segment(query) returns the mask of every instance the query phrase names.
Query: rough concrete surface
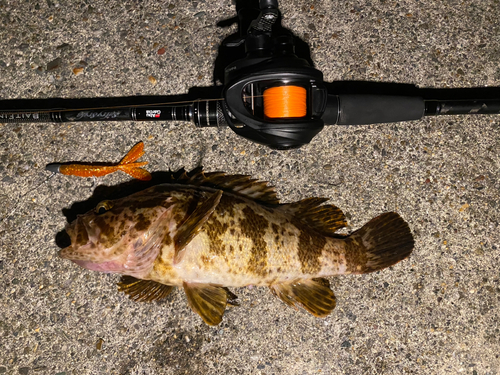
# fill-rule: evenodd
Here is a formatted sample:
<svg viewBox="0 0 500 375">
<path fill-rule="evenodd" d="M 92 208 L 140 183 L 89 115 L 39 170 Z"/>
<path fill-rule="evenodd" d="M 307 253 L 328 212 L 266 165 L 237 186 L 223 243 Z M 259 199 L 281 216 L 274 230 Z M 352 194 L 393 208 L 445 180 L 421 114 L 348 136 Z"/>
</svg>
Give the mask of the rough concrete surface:
<svg viewBox="0 0 500 375">
<path fill-rule="evenodd" d="M 499 220 L 500 116 L 431 117 L 415 122 L 364 126 L 326 127 L 310 144 L 298 150 L 275 151 L 240 138 L 229 129 L 197 129 L 189 123 L 131 123 L 0 124 L 0 374 L 457 374 L 500 375 L 500 249 Z M 117 276 L 91 272 L 58 258 L 55 237 L 67 221 L 61 210 L 90 197 L 95 187 L 92 179 L 54 175 L 44 169 L 47 163 L 69 161 L 118 161 L 132 145 L 143 139 L 150 172 L 204 166 L 206 170 L 249 174 L 274 184 L 284 203 L 314 196 L 326 196 L 346 213 L 352 231 L 383 211 L 397 211 L 410 225 L 416 240 L 413 256 L 393 267 L 370 275 L 337 277 L 330 280 L 338 301 L 336 309 L 325 320 L 288 308 L 265 288 L 235 289 L 242 306 L 228 310 L 220 326 L 209 328 L 188 308 L 184 294 L 176 290 L 166 301 L 148 304 L 134 303 L 116 290 Z M 80 0 L 73 2 L 0 0 L 0 99 L 61 97 L 65 98 L 184 94 L 192 86 L 212 86 L 212 70 L 220 41 L 236 28 L 217 28 L 215 24 L 236 14 L 231 0 L 189 1 Z M 409 83 L 432 88 L 488 86 L 500 86 L 500 4 L 498 0 L 308 1 L 294 0 L 280 3 L 285 25 L 311 46 L 311 57 L 327 81 L 362 80 Z M 97 180 L 98 185 L 116 185 L 131 178 L 117 172 Z M 156 77 L 155 86 L 147 77 Z M 76 75 L 73 68 L 84 68 Z"/>
</svg>

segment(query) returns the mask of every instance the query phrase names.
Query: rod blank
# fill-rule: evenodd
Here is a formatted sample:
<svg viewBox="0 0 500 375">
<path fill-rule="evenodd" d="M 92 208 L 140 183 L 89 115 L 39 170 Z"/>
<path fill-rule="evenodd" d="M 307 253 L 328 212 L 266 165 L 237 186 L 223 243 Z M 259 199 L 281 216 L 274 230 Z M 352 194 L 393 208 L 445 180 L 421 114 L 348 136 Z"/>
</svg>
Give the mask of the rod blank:
<svg viewBox="0 0 500 375">
<path fill-rule="evenodd" d="M 143 106 L 88 108 L 41 110 L 0 110 L 0 123 L 19 123 L 52 122 L 58 123 L 67 122 L 98 121 L 187 121 L 192 122 L 199 127 L 208 127 L 223 126 L 227 125 L 221 107 L 223 105 L 220 100 L 198 100 L 186 105 L 179 105 L 159 106 L 149 105 Z"/>
</svg>

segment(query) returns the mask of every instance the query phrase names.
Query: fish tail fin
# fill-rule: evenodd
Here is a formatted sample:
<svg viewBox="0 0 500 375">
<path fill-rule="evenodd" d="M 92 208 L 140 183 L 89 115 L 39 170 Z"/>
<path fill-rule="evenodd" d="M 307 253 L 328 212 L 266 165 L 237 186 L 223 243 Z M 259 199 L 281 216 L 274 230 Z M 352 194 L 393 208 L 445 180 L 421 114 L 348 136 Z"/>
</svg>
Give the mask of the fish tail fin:
<svg viewBox="0 0 500 375">
<path fill-rule="evenodd" d="M 411 254 L 414 246 L 414 240 L 408 224 L 396 213 L 390 212 L 381 215 L 371 220 L 361 228 L 353 233 L 346 239 L 346 243 L 349 243 L 359 251 L 352 251 L 352 255 L 356 254 L 352 273 L 359 274 L 377 271 L 393 265 L 406 258 Z M 350 252 L 347 248 L 346 257 L 350 257 Z"/>
<path fill-rule="evenodd" d="M 122 159 L 119 163 L 118 165 L 124 165 L 129 164 L 135 161 L 141 157 L 144 153 L 144 144 L 141 140 L 140 142 L 133 146 L 130 150 Z"/>
</svg>

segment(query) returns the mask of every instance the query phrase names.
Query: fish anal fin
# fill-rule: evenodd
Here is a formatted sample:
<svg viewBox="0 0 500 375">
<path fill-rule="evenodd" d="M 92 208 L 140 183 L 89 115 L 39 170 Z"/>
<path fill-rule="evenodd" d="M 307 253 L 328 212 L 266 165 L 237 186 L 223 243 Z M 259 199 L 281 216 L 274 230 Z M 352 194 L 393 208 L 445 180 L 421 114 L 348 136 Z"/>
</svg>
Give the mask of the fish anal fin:
<svg viewBox="0 0 500 375">
<path fill-rule="evenodd" d="M 327 317 L 336 306 L 336 299 L 332 290 L 330 289 L 328 280 L 321 278 L 313 278 L 315 279 L 300 280 L 288 283 L 272 284 L 270 288 L 274 295 L 278 297 L 289 306 L 297 309 L 297 306 L 300 306 L 313 315 L 317 317 Z"/>
<path fill-rule="evenodd" d="M 182 259 L 184 253 L 183 250 L 188 243 L 196 236 L 202 227 L 214 211 L 214 210 L 219 203 L 222 195 L 222 190 L 218 190 L 205 199 L 192 213 L 177 230 L 174 240 L 175 251 L 174 258 L 174 264 L 178 264 Z"/>
<path fill-rule="evenodd" d="M 329 199 L 327 198 L 308 198 L 297 202 L 286 204 L 280 207 L 281 209 L 290 214 L 295 216 L 298 219 L 321 234 L 328 236 L 334 236 L 336 231 L 346 226 L 346 221 L 344 213 L 337 207 L 333 205 L 321 205 Z"/>
<path fill-rule="evenodd" d="M 138 302 L 150 302 L 166 298 L 170 294 L 174 287 L 170 285 L 161 284 L 151 280 L 143 280 L 137 279 L 131 276 L 123 276 L 117 285 L 119 291 L 128 295 L 131 300 Z"/>
<path fill-rule="evenodd" d="M 208 284 L 194 283 L 188 283 L 184 282 L 183 285 L 189 305 L 193 311 L 201 317 L 205 323 L 212 326 L 217 325 L 221 322 L 229 299 L 230 303 L 234 305 L 234 300 L 236 296 L 223 287 Z"/>
</svg>

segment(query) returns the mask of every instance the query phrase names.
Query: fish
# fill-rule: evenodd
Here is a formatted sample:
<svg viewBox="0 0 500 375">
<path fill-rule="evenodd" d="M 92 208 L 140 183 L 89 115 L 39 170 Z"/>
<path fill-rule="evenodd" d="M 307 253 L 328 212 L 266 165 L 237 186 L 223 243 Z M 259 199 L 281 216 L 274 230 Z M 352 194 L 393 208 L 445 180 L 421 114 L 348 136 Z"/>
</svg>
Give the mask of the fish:
<svg viewBox="0 0 500 375">
<path fill-rule="evenodd" d="M 52 172 L 81 177 L 101 177 L 120 170 L 139 180 L 148 181 L 152 178 L 151 174 L 146 170 L 141 167 L 149 163 L 147 161 L 139 162 L 134 162 L 144 155 L 144 143 L 141 141 L 131 148 L 131 149 L 122 159 L 118 164 L 108 163 L 91 163 L 93 164 L 77 163 L 64 164 L 58 163 L 47 164 L 46 169 Z"/>
<path fill-rule="evenodd" d="M 344 213 L 336 206 L 325 203 L 329 198 L 308 198 L 292 203 L 280 203 L 275 190 L 265 182 L 243 175 L 228 175 L 222 172 L 205 173 L 201 167 L 188 173 L 182 169 L 172 176 L 172 182 L 155 185 L 123 198 L 101 201 L 94 209 L 78 217 L 65 228 L 71 244 L 59 250 L 59 256 L 89 270 L 122 275 L 117 288 L 136 302 L 150 302 L 167 297 L 175 287 L 183 288 L 189 306 L 208 326 L 221 323 L 227 305 L 239 305 L 236 295 L 228 289 L 249 286 L 266 286 L 287 305 L 296 309 L 300 307 L 317 317 L 327 317 L 336 306 L 336 298 L 326 277 L 351 274 L 363 274 L 381 270 L 397 263 L 410 255 L 414 247 L 414 239 L 408 224 L 395 212 L 382 213 L 351 234 L 339 234 L 338 230 L 347 226 Z"/>
</svg>

